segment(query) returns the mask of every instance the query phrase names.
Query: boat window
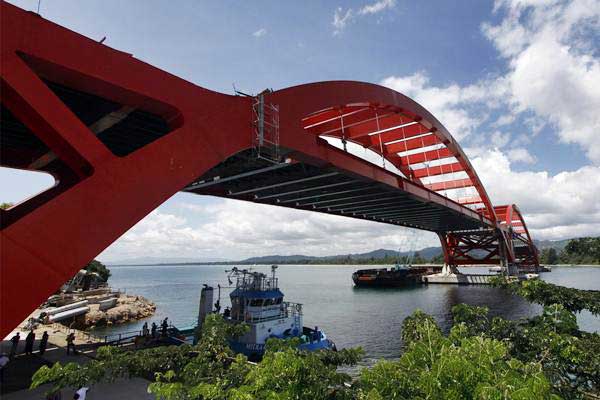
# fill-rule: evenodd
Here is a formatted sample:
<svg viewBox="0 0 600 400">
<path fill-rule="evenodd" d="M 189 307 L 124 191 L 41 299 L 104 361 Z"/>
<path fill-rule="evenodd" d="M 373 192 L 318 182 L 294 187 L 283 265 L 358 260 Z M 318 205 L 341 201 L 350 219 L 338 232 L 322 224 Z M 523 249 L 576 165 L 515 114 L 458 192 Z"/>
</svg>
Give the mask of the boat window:
<svg viewBox="0 0 600 400">
<path fill-rule="evenodd" d="M 274 305 L 275 304 L 281 304 L 283 299 L 282 298 L 279 298 L 275 299 Z"/>
<path fill-rule="evenodd" d="M 269 306 L 273 304 L 273 299 L 265 299 L 264 304 L 264 306 Z"/>
<path fill-rule="evenodd" d="M 250 306 L 255 306 L 253 307 L 262 306 L 262 299 L 252 299 L 250 302 Z"/>
</svg>

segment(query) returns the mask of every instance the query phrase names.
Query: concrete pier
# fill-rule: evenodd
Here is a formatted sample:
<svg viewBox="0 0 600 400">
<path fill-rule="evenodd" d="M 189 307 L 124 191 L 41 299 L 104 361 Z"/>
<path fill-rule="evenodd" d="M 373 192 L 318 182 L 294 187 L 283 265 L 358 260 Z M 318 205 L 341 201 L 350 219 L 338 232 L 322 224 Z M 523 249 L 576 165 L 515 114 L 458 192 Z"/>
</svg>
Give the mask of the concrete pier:
<svg viewBox="0 0 600 400">
<path fill-rule="evenodd" d="M 428 284 L 451 284 L 474 285 L 481 285 L 490 284 L 490 278 L 496 275 L 484 274 L 468 274 L 456 273 L 446 274 L 441 273 L 423 276 L 422 277 L 422 282 Z"/>
</svg>

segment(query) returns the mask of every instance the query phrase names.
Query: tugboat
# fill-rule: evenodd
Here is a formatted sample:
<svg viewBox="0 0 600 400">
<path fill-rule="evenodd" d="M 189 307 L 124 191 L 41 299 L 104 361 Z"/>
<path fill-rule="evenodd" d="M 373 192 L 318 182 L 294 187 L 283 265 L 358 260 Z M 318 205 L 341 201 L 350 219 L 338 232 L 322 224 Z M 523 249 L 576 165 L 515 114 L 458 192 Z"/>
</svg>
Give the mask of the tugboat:
<svg viewBox="0 0 600 400">
<path fill-rule="evenodd" d="M 266 274 L 235 267 L 227 272 L 230 286 L 235 282 L 235 288 L 230 294 L 231 308 L 227 307 L 222 314 L 226 321 L 233 323 L 246 323 L 250 329 L 244 336 L 229 340 L 230 346 L 235 352 L 244 354 L 251 360 L 259 360 L 264 353 L 266 341 L 270 338 L 279 338 L 284 339 L 297 337 L 301 339 L 300 349 L 311 351 L 326 349 L 336 350 L 334 343 L 328 339 L 324 331 L 317 327 L 311 328 L 303 326 L 302 304 L 284 301 L 284 294 L 279 290 L 276 274 L 277 265 L 271 267 L 272 274 L 269 278 Z M 214 291 L 212 287 L 205 285 L 201 292 L 200 307 L 198 319 L 198 323 L 200 327 L 209 313 L 220 312 L 220 300 L 215 301 L 213 309 Z"/>
</svg>

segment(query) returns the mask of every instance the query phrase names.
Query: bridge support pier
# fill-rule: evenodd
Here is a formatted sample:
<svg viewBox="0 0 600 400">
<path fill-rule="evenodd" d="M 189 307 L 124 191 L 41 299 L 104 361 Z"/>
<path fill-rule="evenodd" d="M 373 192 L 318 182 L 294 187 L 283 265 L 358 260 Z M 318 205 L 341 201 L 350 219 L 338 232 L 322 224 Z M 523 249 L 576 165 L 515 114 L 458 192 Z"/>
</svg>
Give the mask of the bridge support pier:
<svg viewBox="0 0 600 400">
<path fill-rule="evenodd" d="M 450 264 L 444 263 L 441 273 L 441 275 L 446 276 L 461 274 L 456 265 L 452 265 Z"/>
</svg>

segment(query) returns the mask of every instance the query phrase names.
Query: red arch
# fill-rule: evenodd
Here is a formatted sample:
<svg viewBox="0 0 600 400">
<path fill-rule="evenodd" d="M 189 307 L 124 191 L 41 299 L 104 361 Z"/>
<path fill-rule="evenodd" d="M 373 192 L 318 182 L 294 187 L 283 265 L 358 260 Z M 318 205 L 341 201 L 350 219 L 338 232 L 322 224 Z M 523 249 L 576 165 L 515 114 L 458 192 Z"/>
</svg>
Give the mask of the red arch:
<svg viewBox="0 0 600 400">
<path fill-rule="evenodd" d="M 392 99 L 385 103 L 369 102 L 348 103 L 326 108 L 312 113 L 301 120 L 305 130 L 317 136 L 328 136 L 357 143 L 379 154 L 403 173 L 406 178 L 436 192 L 471 187 L 475 189 L 477 195 L 458 199 L 462 205 L 481 205 L 480 209 L 491 221 L 496 221 L 494 209 L 487 193 L 475 171 L 460 146 L 441 123 L 426 110 L 415 102 L 399 93 L 376 85 L 372 85 L 376 91 L 392 91 Z M 349 85 L 360 85 L 360 90 L 364 92 L 364 83 L 343 82 L 345 95 Z M 336 91 L 336 81 L 314 85 L 330 86 L 329 91 Z M 435 183 L 423 184 L 422 179 L 438 177 Z M 466 173 L 467 178 L 456 179 L 453 175 L 462 172 Z M 435 166 L 427 165 L 432 162 L 436 162 Z M 287 89 L 293 92 L 295 88 Z"/>
</svg>

